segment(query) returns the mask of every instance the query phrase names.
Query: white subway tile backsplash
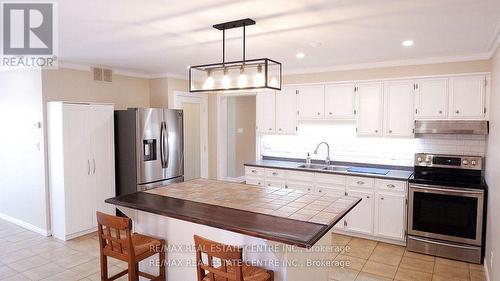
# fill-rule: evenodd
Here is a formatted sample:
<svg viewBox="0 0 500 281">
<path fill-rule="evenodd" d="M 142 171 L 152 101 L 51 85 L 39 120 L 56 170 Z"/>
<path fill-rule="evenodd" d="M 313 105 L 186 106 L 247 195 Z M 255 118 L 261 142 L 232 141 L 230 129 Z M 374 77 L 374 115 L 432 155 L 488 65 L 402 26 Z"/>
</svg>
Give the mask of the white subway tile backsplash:
<svg viewBox="0 0 500 281">
<path fill-rule="evenodd" d="M 486 149 L 486 137 L 479 135 L 421 135 L 417 138 L 384 138 L 358 137 L 355 132 L 355 124 L 351 122 L 328 123 L 320 123 L 308 122 L 299 125 L 298 135 L 263 135 L 260 144 L 261 154 L 267 156 L 298 158 L 305 158 L 308 151 L 313 159 L 326 159 L 326 147 L 321 147 L 316 155 L 312 153 L 319 142 L 326 141 L 330 146 L 330 152 L 332 160 L 337 161 L 357 162 L 394 165 L 412 166 L 414 154 L 420 152 L 446 154 L 473 155 L 484 156 Z"/>
</svg>

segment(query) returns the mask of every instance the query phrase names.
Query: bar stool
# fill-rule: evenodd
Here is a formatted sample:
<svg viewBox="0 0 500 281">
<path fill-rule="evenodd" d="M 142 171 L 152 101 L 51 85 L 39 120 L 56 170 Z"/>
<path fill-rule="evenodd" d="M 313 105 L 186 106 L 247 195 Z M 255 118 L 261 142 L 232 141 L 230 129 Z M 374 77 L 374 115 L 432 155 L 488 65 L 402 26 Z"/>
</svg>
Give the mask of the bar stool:
<svg viewBox="0 0 500 281">
<path fill-rule="evenodd" d="M 165 240 L 161 239 L 157 239 L 147 236 L 135 233 L 131 234 L 132 224 L 131 219 L 108 215 L 100 212 L 96 212 L 98 227 L 98 233 L 100 249 L 101 280 L 105 281 L 114 280 L 128 273 L 128 281 L 138 281 L 140 276 L 156 281 L 159 280 L 165 281 Z M 139 262 L 155 254 L 159 254 L 159 276 L 154 276 L 144 272 L 139 271 Z M 108 278 L 107 261 L 107 257 L 112 257 L 128 263 L 128 269 L 120 272 Z"/>
<path fill-rule="evenodd" d="M 235 246 L 226 245 L 195 235 L 194 238 L 196 250 L 197 276 L 198 277 L 197 281 L 274 281 L 274 272 L 272 271 L 257 267 L 245 265 L 242 261 L 242 248 Z M 220 266 L 214 266 L 214 258 L 220 260 Z M 203 258 L 203 254 L 206 254 L 208 263 L 204 263 Z"/>
</svg>

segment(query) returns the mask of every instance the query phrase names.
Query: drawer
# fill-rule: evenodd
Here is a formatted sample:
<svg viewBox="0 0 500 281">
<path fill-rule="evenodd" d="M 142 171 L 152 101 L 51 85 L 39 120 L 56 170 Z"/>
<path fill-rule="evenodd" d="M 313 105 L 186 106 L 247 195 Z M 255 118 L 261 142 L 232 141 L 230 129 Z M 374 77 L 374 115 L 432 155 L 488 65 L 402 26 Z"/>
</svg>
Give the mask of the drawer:
<svg viewBox="0 0 500 281">
<path fill-rule="evenodd" d="M 406 182 L 404 181 L 384 180 L 376 180 L 375 183 L 376 188 L 389 191 L 399 191 L 406 192 Z"/>
<path fill-rule="evenodd" d="M 274 179 L 272 178 L 285 179 L 286 177 L 286 175 L 287 171 L 282 169 L 265 169 L 265 173 L 266 179 Z"/>
<path fill-rule="evenodd" d="M 245 166 L 245 172 L 246 176 L 262 176 L 262 178 L 265 174 L 265 169 L 263 168 L 249 166 Z"/>
<path fill-rule="evenodd" d="M 282 181 L 266 180 L 265 182 L 265 186 L 268 187 L 285 188 L 286 182 L 284 180 Z"/>
<path fill-rule="evenodd" d="M 286 183 L 287 188 L 299 190 L 308 192 L 312 192 L 314 191 L 314 187 L 312 183 L 312 182 L 309 184 L 305 182 L 290 182 L 290 181 Z"/>
<path fill-rule="evenodd" d="M 345 186 L 346 182 L 346 176 L 340 175 L 329 174 L 319 173 L 315 173 L 315 182 L 317 183 L 326 184 L 341 185 Z"/>
<path fill-rule="evenodd" d="M 263 178 L 253 177 L 246 177 L 246 184 L 262 186 L 264 186 L 265 182 Z"/>
<path fill-rule="evenodd" d="M 348 186 L 355 187 L 371 188 L 374 187 L 374 179 L 370 178 L 360 177 L 347 177 L 347 182 Z"/>
<path fill-rule="evenodd" d="M 334 196 L 345 196 L 345 190 L 343 187 L 342 189 L 338 188 L 330 188 L 318 186 L 316 186 L 316 193 L 320 194 L 320 195 L 322 194 Z"/>
<path fill-rule="evenodd" d="M 287 179 L 290 181 L 301 181 L 310 182 L 312 186 L 312 184 L 314 181 L 314 173 L 310 172 L 305 172 L 288 170 L 287 173 Z"/>
</svg>

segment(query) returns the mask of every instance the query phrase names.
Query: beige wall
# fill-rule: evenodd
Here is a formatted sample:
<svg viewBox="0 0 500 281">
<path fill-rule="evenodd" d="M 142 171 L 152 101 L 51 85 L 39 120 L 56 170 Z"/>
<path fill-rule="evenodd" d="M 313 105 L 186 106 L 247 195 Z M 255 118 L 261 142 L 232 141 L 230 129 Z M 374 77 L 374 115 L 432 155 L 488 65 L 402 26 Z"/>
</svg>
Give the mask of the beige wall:
<svg viewBox="0 0 500 281">
<path fill-rule="evenodd" d="M 187 80 L 180 79 L 174 78 L 157 78 L 149 80 L 150 88 L 150 93 L 151 107 L 172 107 L 173 103 L 174 91 L 188 92 L 188 84 Z"/>
<path fill-rule="evenodd" d="M 481 60 L 479 61 L 460 62 L 450 63 L 432 64 L 377 68 L 339 71 L 292 75 L 285 75 L 283 79 L 284 84 L 316 83 L 341 81 L 364 80 L 391 78 L 415 76 L 450 74 L 477 72 L 487 72 L 491 70 L 491 60 Z"/>
<path fill-rule="evenodd" d="M 487 226 L 485 262 L 488 267 L 490 280 L 500 280 L 500 225 L 498 219 L 498 215 L 500 212 L 500 48 L 498 48 L 495 55 L 492 60 L 492 86 L 490 118 L 490 132 L 488 138 L 488 148 L 486 156 L 486 180 L 489 187 L 489 192 L 487 216 Z M 491 263 L 490 256 L 491 251 L 494 253 L 493 263 Z"/>
<path fill-rule="evenodd" d="M 209 117 L 208 124 L 209 128 L 208 129 L 208 157 L 209 179 L 217 179 L 217 119 L 217 95 L 214 93 L 210 93 L 208 97 L 208 119 Z"/>
<path fill-rule="evenodd" d="M 61 68 L 57 70 L 46 70 L 42 71 L 42 79 L 44 98 L 47 101 L 53 101 L 57 100 L 68 101 L 81 101 L 111 103 L 115 104 L 115 109 L 124 109 L 128 107 L 149 107 L 150 103 L 149 90 L 149 81 L 145 79 L 131 77 L 118 75 L 113 75 L 113 82 L 93 81 L 90 71 L 77 70 Z"/>
</svg>

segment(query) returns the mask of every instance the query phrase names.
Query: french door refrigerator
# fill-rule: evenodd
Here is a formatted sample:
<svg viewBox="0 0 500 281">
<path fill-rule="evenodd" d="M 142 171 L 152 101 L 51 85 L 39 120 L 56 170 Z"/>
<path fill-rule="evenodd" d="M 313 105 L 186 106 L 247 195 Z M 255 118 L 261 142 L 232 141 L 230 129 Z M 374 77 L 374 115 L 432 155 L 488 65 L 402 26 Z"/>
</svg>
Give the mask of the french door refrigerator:
<svg viewBox="0 0 500 281">
<path fill-rule="evenodd" d="M 117 195 L 124 195 L 138 191 L 142 191 L 171 183 L 183 181 L 184 168 L 183 143 L 183 111 L 159 108 L 129 108 L 128 110 L 115 110 L 115 147 L 116 191 Z"/>
</svg>

